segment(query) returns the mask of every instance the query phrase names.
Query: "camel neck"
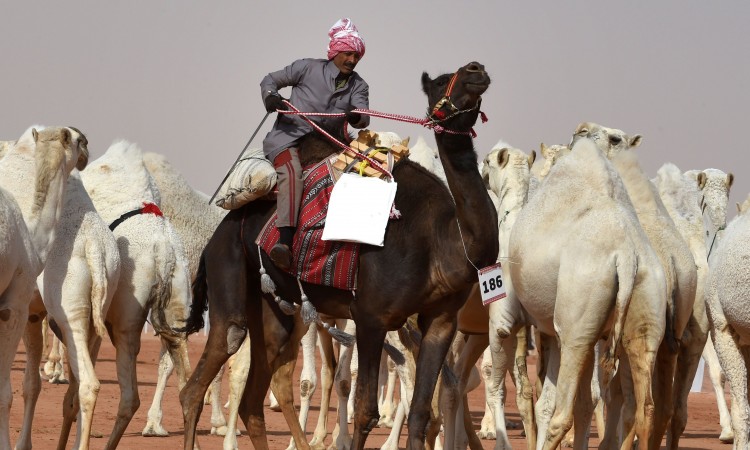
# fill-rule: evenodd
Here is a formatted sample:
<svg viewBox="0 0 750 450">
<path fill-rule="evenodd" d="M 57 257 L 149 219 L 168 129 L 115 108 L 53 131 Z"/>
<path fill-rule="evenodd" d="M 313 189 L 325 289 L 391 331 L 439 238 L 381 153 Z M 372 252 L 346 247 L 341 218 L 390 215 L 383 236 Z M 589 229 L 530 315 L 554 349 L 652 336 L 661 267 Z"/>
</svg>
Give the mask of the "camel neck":
<svg viewBox="0 0 750 450">
<path fill-rule="evenodd" d="M 469 136 L 436 134 L 436 140 L 450 192 L 453 198 L 456 208 L 456 216 L 458 220 L 467 256 L 473 264 L 480 268 L 494 263 L 497 255 L 497 214 L 478 171 L 475 152 L 472 140 Z"/>
<path fill-rule="evenodd" d="M 63 207 L 63 196 L 66 180 L 61 171 L 51 174 L 47 174 L 48 186 L 38 186 L 36 181 L 39 177 L 33 151 L 26 149 L 20 149 L 10 153 L 4 158 L 0 167 L 0 179 L 9 180 L 1 185 L 13 194 L 21 210 L 22 215 L 29 231 L 33 246 L 42 264 L 46 261 L 46 256 L 53 243 L 55 228 Z M 46 192 L 39 192 L 44 188 Z"/>
</svg>

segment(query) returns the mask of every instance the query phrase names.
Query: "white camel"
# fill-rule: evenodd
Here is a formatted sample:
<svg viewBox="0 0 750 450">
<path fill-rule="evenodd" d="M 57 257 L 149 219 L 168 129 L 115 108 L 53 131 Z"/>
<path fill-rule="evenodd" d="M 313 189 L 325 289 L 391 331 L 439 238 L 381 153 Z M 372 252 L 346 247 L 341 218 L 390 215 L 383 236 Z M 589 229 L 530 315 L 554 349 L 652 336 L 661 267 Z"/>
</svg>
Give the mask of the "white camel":
<svg viewBox="0 0 750 450">
<path fill-rule="evenodd" d="M 750 447 L 750 405 L 748 401 L 748 368 L 750 364 L 750 317 L 747 300 L 750 296 L 750 272 L 747 266 L 747 261 L 750 256 L 750 215 L 746 211 L 742 211 L 726 228 L 722 241 L 718 245 L 710 261 L 710 272 L 706 300 L 707 312 L 711 322 L 711 332 L 721 365 L 729 382 L 732 399 L 731 410 L 731 417 L 734 434 L 733 449 L 744 450 Z"/>
<path fill-rule="evenodd" d="M 106 153 L 91 164 L 81 175 L 84 184 L 102 218 L 108 223 L 116 238 L 122 261 L 120 282 L 106 318 L 111 338 L 116 349 L 116 362 L 121 395 L 117 418 L 106 448 L 115 448 L 140 404 L 137 388 L 136 359 L 140 349 L 140 339 L 144 323 L 150 314 L 151 325 L 165 344 L 178 370 L 178 388 L 182 387 L 190 370 L 185 335 L 175 331 L 186 317 L 191 295 L 188 268 L 181 242 L 173 227 L 155 204 L 159 199 L 159 193 L 151 176 L 144 166 L 142 152 L 139 147 L 124 140 L 113 144 Z"/>
<path fill-rule="evenodd" d="M 651 445 L 659 446 L 675 410 L 681 413 L 687 406 L 687 397 L 692 379 L 689 369 L 696 370 L 700 354 L 687 349 L 694 347 L 702 348 L 702 340 L 696 336 L 696 345 L 690 344 L 691 334 L 685 338 L 685 345 L 681 345 L 687 325 L 693 318 L 697 284 L 696 262 L 687 243 L 676 227 L 654 186 L 641 169 L 635 152 L 631 151 L 642 142 L 641 135 L 629 136 L 621 130 L 605 127 L 592 123 L 582 123 L 577 129 L 574 139 L 583 135 L 592 137 L 600 149 L 606 154 L 621 177 L 642 226 L 664 269 L 667 290 L 666 335 L 659 348 L 657 356 L 657 368 L 654 374 L 653 396 L 656 409 Z M 680 348 L 684 349 L 680 371 L 676 373 L 675 368 L 678 361 L 678 352 Z M 670 444 L 678 445 L 679 436 L 671 436 Z M 699 327 L 696 323 L 690 331 L 698 333 Z M 680 421 L 676 421 L 674 430 L 678 429 Z"/>
<path fill-rule="evenodd" d="M 0 276 L 0 297 L 2 301 L 0 312 L 0 325 L 4 346 L 0 360 L 0 434 L 0 448 L 10 448 L 8 416 L 12 398 L 10 379 L 10 370 L 18 343 L 25 327 L 39 327 L 42 317 L 30 318 L 29 309 L 36 283 L 36 278 L 42 270 L 55 240 L 55 229 L 64 205 L 65 188 L 70 172 L 76 167 L 83 168 L 87 164 L 88 152 L 72 134 L 69 128 L 47 128 L 39 131 L 32 127 L 9 149 L 0 163 Z M 25 371 L 24 396 L 28 404 L 41 387 L 38 369 L 39 361 L 28 357 Z"/>
<path fill-rule="evenodd" d="M 707 169 L 702 171 L 696 170 L 691 170 L 684 173 L 700 191 L 700 207 L 702 212 L 705 235 L 706 250 L 709 256 L 718 243 L 721 235 L 726 226 L 727 206 L 729 193 L 734 179 L 733 174 L 728 174 L 718 169 Z M 705 361 L 717 401 L 717 408 L 719 409 L 722 431 L 719 438 L 722 442 L 729 443 L 733 442 L 734 434 L 731 424 L 731 419 L 724 392 L 725 376 L 722 370 L 711 335 L 709 334 L 702 356 Z"/>
<path fill-rule="evenodd" d="M 605 156 L 590 139 L 582 138 L 572 148 L 571 152 L 556 163 L 519 215 L 510 237 L 510 277 L 519 300 L 532 321 L 542 334 L 546 369 L 544 387 L 537 403 L 537 448 L 548 450 L 558 446 L 575 421 L 575 448 L 587 448 L 588 430 L 593 410 L 590 386 L 593 374 L 595 344 L 606 337 L 608 344 L 603 362 L 604 378 L 611 379 L 621 339 L 626 332 L 625 320 L 632 298 L 660 299 L 666 304 L 664 272 L 642 229 L 621 179 Z M 645 443 L 650 433 L 653 405 L 649 378 L 659 342 L 630 355 L 639 406 L 636 416 L 636 433 Z M 627 352 L 636 351 L 630 346 L 624 346 Z"/>
<path fill-rule="evenodd" d="M 459 312 L 458 321 L 460 330 L 470 335 L 453 367 L 459 380 L 455 401 L 448 402 L 443 405 L 443 414 L 446 418 L 445 429 L 446 448 L 456 448 L 464 446 L 461 430 L 465 428 L 465 411 L 464 398 L 470 374 L 478 358 L 489 344 L 491 351 L 491 373 L 485 380 L 485 394 L 488 413 L 493 419 L 492 430 L 496 437 L 496 449 L 510 449 L 511 445 L 507 435 L 504 411 L 506 372 L 510 371 L 518 387 L 518 404 L 526 429 L 530 449 L 534 446 L 534 431 L 531 400 L 531 388 L 524 364 L 517 366 L 516 335 L 526 322 L 519 303 L 513 294 L 512 285 L 505 276 L 503 282 L 509 297 L 483 307 L 478 287 L 472 291 L 472 295 Z M 536 155 L 534 151 L 530 156 L 500 141 L 482 162 L 482 173 L 498 212 L 499 258 L 502 264 L 507 265 L 509 234 L 517 216 L 527 199 L 529 172 Z M 526 344 L 524 332 L 522 345 L 518 349 L 525 362 Z M 475 439 L 471 432 L 467 439 Z"/>
<path fill-rule="evenodd" d="M 162 155 L 146 151 L 143 155 L 144 165 L 153 179 L 160 194 L 160 208 L 178 235 L 183 246 L 191 282 L 195 278 L 201 253 L 216 228 L 228 211 L 208 203 L 209 197 L 203 193 L 192 188 L 180 172 Z M 159 370 L 156 389 L 152 403 L 147 415 L 147 422 L 142 432 L 142 436 L 167 436 L 168 432 L 161 423 L 162 413 L 161 403 L 166 387 L 167 380 L 173 370 L 174 364 L 165 345 L 161 347 Z M 211 433 L 222 435 L 226 432 L 226 420 L 222 411 L 220 396 L 221 392 L 221 377 L 217 375 L 216 381 L 212 385 L 208 397 L 212 406 L 211 423 Z"/>
<path fill-rule="evenodd" d="M 99 348 L 102 337 L 106 335 L 105 318 L 118 283 L 120 271 L 120 257 L 114 237 L 95 209 L 92 202 L 84 188 L 78 172 L 73 171 L 67 182 L 65 206 L 55 231 L 58 238 L 52 248 L 44 270 L 38 281 L 41 296 L 53 330 L 62 337 L 68 356 L 69 369 L 71 376 L 63 407 L 63 432 L 70 430 L 73 421 L 77 421 L 77 432 L 74 448 L 88 448 L 94 411 L 100 385 L 95 373 L 92 352 Z M 17 449 L 31 448 L 31 422 L 33 411 L 33 404 L 22 429 Z M 41 361 L 42 344 L 31 346 L 35 351 L 28 354 L 35 361 Z M 41 342 L 43 330 L 40 326 L 29 334 L 31 339 Z M 60 446 L 68 441 L 67 433 L 61 433 Z M 73 408 L 72 404 L 77 394 L 79 408 Z M 83 144 L 87 144 L 85 137 L 81 136 Z"/>
<path fill-rule="evenodd" d="M 679 437 L 684 430 L 687 419 L 687 397 L 702 353 L 713 350 L 713 344 L 707 341 L 709 330 L 709 323 L 705 307 L 705 289 L 708 277 L 708 258 L 705 237 L 706 231 L 700 206 L 702 195 L 696 181 L 685 175 L 673 164 L 666 164 L 660 168 L 654 181 L 665 204 L 679 231 L 688 243 L 697 267 L 698 282 L 692 316 L 682 340 L 675 379 L 676 386 L 675 393 L 677 395 L 671 427 L 667 440 L 667 447 L 673 449 L 678 448 Z M 731 428 L 731 422 L 723 393 L 723 385 L 718 383 L 721 387 L 721 393 L 717 393 L 717 403 L 720 413 L 720 421 L 722 428 L 720 439 L 724 442 L 731 442 L 733 435 Z M 709 372 L 721 372 L 717 359 L 712 370 L 709 364 Z"/>
</svg>

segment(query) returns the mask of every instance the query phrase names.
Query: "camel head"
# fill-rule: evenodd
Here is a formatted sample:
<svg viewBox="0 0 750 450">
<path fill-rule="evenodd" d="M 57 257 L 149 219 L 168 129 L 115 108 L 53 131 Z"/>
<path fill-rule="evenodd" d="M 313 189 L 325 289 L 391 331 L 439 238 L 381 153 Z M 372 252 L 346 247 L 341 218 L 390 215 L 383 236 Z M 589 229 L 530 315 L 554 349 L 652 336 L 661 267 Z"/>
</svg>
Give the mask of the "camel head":
<svg viewBox="0 0 750 450">
<path fill-rule="evenodd" d="M 89 152 L 87 147 L 88 141 L 85 135 L 81 131 L 74 127 L 70 126 L 71 127 L 67 127 L 71 132 L 71 139 L 73 144 L 78 150 L 78 154 L 75 167 L 79 170 L 84 170 L 87 164 L 88 164 Z"/>
<path fill-rule="evenodd" d="M 37 168 L 36 187 L 33 211 L 43 207 L 46 200 L 48 190 L 52 181 L 62 173 L 63 179 L 67 178 L 73 168 L 82 164 L 84 168 L 88 156 L 88 152 L 84 143 L 85 139 L 82 134 L 69 128 L 61 127 L 50 127 L 38 130 L 32 127 L 31 134 L 35 144 L 34 154 Z"/>
<path fill-rule="evenodd" d="M 621 130 L 605 127 L 592 122 L 584 122 L 579 124 L 574 133 L 569 147 L 572 148 L 576 141 L 582 137 L 587 137 L 593 140 L 598 148 L 602 151 L 607 158 L 611 159 L 616 155 L 622 151 L 634 148 L 640 145 L 642 139 L 642 135 L 629 136 Z"/>
<path fill-rule="evenodd" d="M 707 169 L 702 171 L 693 170 L 685 172 L 685 175 L 695 181 L 702 195 L 700 205 L 703 214 L 705 227 L 709 237 L 726 227 L 727 207 L 729 194 L 734 178 L 732 173 L 726 173 L 718 169 Z"/>
<path fill-rule="evenodd" d="M 541 142 L 540 147 L 540 152 L 544 160 L 544 165 L 539 174 L 539 178 L 542 179 L 548 175 L 552 167 L 557 161 L 561 157 L 570 153 L 570 148 L 565 145 L 559 145 L 555 144 L 548 146 Z"/>
<path fill-rule="evenodd" d="M 526 155 L 523 151 L 510 147 L 503 146 L 502 148 L 495 148 L 486 156 L 482 165 L 482 176 L 485 181 L 486 186 L 502 200 L 505 196 L 505 192 L 509 190 L 513 190 L 517 192 L 523 192 L 525 201 L 525 194 L 528 190 L 528 182 L 530 174 L 530 170 L 536 158 L 536 152 L 532 151 L 530 155 Z"/>
<path fill-rule="evenodd" d="M 478 117 L 482 94 L 489 88 L 490 79 L 482 64 L 475 62 L 471 62 L 452 74 L 445 74 L 432 79 L 425 71 L 422 75 L 422 87 L 429 100 L 428 118 L 448 129 L 466 131 L 472 127 Z"/>
</svg>

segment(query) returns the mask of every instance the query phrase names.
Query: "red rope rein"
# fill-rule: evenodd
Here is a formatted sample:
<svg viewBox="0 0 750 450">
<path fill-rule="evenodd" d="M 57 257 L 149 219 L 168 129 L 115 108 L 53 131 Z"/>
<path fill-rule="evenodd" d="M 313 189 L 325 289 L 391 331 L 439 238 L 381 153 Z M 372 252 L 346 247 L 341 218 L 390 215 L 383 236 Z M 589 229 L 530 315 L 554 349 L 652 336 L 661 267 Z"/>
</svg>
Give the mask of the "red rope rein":
<svg viewBox="0 0 750 450">
<path fill-rule="evenodd" d="M 358 158 L 362 159 L 368 162 L 372 167 L 393 179 L 391 172 L 383 167 L 376 161 L 360 153 L 355 151 L 347 145 L 342 143 L 308 118 L 313 116 L 322 117 L 345 117 L 345 113 L 302 112 L 293 105 L 287 100 L 282 101 L 292 110 L 277 110 L 278 114 L 294 115 L 298 115 L 315 129 L 321 133 L 343 150 Z M 436 133 L 444 133 L 460 135 L 466 135 L 476 138 L 476 134 L 472 127 L 469 131 L 456 131 L 444 128 L 438 121 L 428 118 L 420 118 L 412 116 L 386 113 L 365 109 L 355 109 L 351 112 L 397 121 L 422 125 L 426 128 L 431 129 Z M 458 111 L 440 121 L 444 121 L 451 117 L 472 110 L 476 107 Z M 483 123 L 487 122 L 487 117 L 481 110 L 479 113 Z"/>
</svg>

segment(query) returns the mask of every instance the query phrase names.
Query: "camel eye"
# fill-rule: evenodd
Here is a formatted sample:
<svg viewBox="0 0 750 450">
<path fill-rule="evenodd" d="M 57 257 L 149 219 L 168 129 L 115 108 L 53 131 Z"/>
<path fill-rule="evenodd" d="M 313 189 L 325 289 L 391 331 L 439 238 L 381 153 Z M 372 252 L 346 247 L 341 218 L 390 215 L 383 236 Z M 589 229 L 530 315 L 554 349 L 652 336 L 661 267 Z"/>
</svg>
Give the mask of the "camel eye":
<svg viewBox="0 0 750 450">
<path fill-rule="evenodd" d="M 610 138 L 610 142 L 615 145 L 617 145 L 621 143 L 622 142 L 622 138 L 619 136 L 611 136 Z"/>
<path fill-rule="evenodd" d="M 586 128 L 582 128 L 584 129 L 579 130 L 577 134 L 579 135 L 583 135 L 588 134 L 589 130 Z"/>
</svg>

